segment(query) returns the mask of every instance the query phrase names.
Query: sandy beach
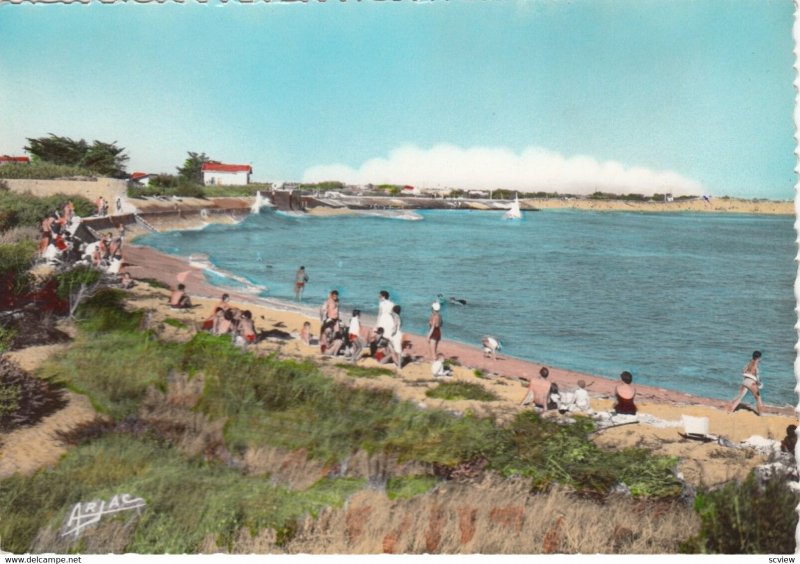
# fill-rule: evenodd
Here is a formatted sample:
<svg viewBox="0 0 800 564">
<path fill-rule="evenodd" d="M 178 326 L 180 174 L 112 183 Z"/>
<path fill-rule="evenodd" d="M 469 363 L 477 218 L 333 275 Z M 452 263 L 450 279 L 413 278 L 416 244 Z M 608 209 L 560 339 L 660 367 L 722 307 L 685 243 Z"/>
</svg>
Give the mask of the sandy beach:
<svg viewBox="0 0 800 564">
<path fill-rule="evenodd" d="M 757 436 L 769 441 L 781 441 L 788 425 L 797 422 L 793 409 L 768 406 L 765 415 L 759 417 L 744 408 L 730 415 L 724 410 L 726 402 L 637 384 L 637 403 L 643 420 L 654 424 L 641 423 L 606 429 L 597 434 L 596 442 L 611 447 L 646 446 L 659 453 L 679 457 L 682 475 L 695 484 L 711 485 L 746 476 L 749 469 L 766 460 L 766 450 L 755 456 L 748 449 L 732 451 L 724 456 L 719 454 L 721 447 L 715 443 L 704 443 L 682 438 L 681 415 L 708 417 L 710 433 L 737 444 Z M 497 402 L 431 400 L 424 395 L 429 385 L 433 385 L 426 345 L 422 336 L 408 334 L 416 361 L 404 367 L 399 376 L 356 381 L 355 385 L 390 387 L 399 398 L 415 401 L 422 407 L 438 407 L 462 412 L 467 410 L 504 419 L 519 411 L 527 379 L 539 372 L 539 364 L 501 355 L 495 360 L 485 358 L 479 348 L 447 340 L 441 341 L 440 351 L 459 364 L 453 374 L 456 379 L 480 383 L 500 397 Z M 157 318 L 178 318 L 190 328 L 182 330 L 167 326 L 163 328 L 166 333 L 183 331 L 185 339 L 200 326 L 224 291 L 231 293 L 232 301 L 252 310 L 257 330 L 277 329 L 297 334 L 305 321 L 310 321 L 314 332 L 319 331 L 319 320 L 308 314 L 308 305 L 315 309 L 320 304 L 305 304 L 299 307 L 293 304 L 260 298 L 210 285 L 205 281 L 201 269 L 191 267 L 182 259 L 166 255 L 149 248 L 129 245 L 125 254 L 133 278 L 152 278 L 173 286 L 176 273 L 189 271 L 185 284 L 193 300 L 199 307 L 185 311 L 169 309 L 166 305 L 168 292 L 141 284 L 134 292 L 136 307 L 152 310 Z M 615 382 L 595 375 L 577 373 L 550 366 L 551 379 L 563 390 L 574 390 L 580 378 L 587 382 L 593 409 L 597 411 L 611 410 Z M 273 352 L 296 358 L 312 358 L 337 377 L 346 378 L 343 371 L 334 368 L 341 361 L 320 355 L 318 347 L 308 346 L 296 339 L 281 342 L 265 341 L 253 347 L 256 351 Z M 359 362 L 366 366 L 378 366 L 371 358 Z M 475 370 L 482 371 L 482 378 L 475 377 Z M 732 385 L 731 396 L 737 391 Z"/>
</svg>

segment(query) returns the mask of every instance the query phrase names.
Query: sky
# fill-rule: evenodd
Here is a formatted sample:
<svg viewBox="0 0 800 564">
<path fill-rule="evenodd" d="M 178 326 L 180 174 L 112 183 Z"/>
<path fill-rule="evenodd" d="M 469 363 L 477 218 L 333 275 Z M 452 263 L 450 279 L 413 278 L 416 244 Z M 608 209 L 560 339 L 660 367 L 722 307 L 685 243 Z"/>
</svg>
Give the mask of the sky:
<svg viewBox="0 0 800 564">
<path fill-rule="evenodd" d="M 795 185 L 792 2 L 788 0 L 485 1 L 429 0 L 392 2 L 375 0 L 360 2 L 303 2 L 175 4 L 0 5 L 0 154 L 21 155 L 27 138 L 52 134 L 117 142 L 130 156 L 128 171 L 174 173 L 190 150 L 223 162 L 253 165 L 253 180 L 267 182 L 339 180 L 350 183 L 394 183 L 420 186 L 588 192 L 703 194 L 792 199 Z"/>
</svg>

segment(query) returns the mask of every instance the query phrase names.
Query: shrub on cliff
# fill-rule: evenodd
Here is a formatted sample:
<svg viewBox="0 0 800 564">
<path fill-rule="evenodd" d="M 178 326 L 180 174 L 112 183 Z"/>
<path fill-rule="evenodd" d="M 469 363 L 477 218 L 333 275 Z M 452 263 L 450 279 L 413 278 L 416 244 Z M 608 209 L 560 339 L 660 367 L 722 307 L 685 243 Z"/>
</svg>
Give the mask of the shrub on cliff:
<svg viewBox="0 0 800 564">
<path fill-rule="evenodd" d="M 7 432 L 18 427 L 33 424 L 46 415 L 62 407 L 65 403 L 59 390 L 45 382 L 32 376 L 15 364 L 5 358 L 0 358 L 0 431 Z"/>
<path fill-rule="evenodd" d="M 82 196 L 73 196 L 60 194 L 44 197 L 35 196 L 29 193 L 21 193 L 10 191 L 0 190 L 0 232 L 19 226 L 29 226 L 38 227 L 45 216 L 52 214 L 54 210 L 63 210 L 64 205 L 69 201 L 73 201 L 75 212 L 78 216 L 88 216 L 95 212 L 94 204 Z"/>
<path fill-rule="evenodd" d="M 732 483 L 714 491 L 699 493 L 695 500 L 695 508 L 701 519 L 701 532 L 681 545 L 681 552 L 688 553 L 749 554 L 791 554 L 795 552 L 795 533 L 799 519 L 795 510 L 799 498 L 789 488 L 785 478 L 775 477 L 763 484 L 759 484 L 752 472 L 743 483 Z"/>
<path fill-rule="evenodd" d="M 36 258 L 36 243 L 31 240 L 24 240 L 11 244 L 0 245 L 0 310 L 7 310 L 14 309 L 28 302 L 26 295 L 32 290 L 34 278 L 29 271 Z"/>
<path fill-rule="evenodd" d="M 21 163 L 11 163 L 3 165 L 0 169 L 0 178 L 11 179 L 52 179 L 78 177 L 92 177 L 96 174 L 87 168 L 77 166 L 63 165 L 39 161 L 41 162 Z"/>
</svg>

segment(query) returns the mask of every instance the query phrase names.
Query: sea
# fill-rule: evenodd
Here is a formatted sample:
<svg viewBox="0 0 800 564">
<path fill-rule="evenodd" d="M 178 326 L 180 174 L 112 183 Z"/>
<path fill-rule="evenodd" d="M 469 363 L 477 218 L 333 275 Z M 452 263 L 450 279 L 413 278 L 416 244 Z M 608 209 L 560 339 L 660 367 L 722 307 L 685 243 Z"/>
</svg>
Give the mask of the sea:
<svg viewBox="0 0 800 564">
<path fill-rule="evenodd" d="M 209 282 L 292 302 L 294 273 L 302 264 L 310 277 L 302 300 L 315 311 L 332 288 L 339 291 L 344 319 L 354 307 L 375 316 L 379 290 L 389 290 L 392 300 L 401 306 L 402 330 L 424 334 L 432 301 L 443 300 L 443 338 L 478 346 L 483 335 L 494 335 L 502 344 L 502 353 L 539 363 L 614 379 L 625 369 L 633 373 L 634 382 L 719 399 L 732 399 L 738 390 L 742 369 L 755 349 L 762 352 L 763 401 L 773 405 L 797 405 L 794 374 L 796 313 L 793 291 L 796 249 L 793 217 L 736 214 L 601 212 L 562 210 L 525 211 L 522 220 L 504 220 L 500 211 L 432 210 L 414 212 L 417 219 L 369 216 L 299 217 L 265 209 L 235 225 L 211 224 L 201 230 L 150 234 L 135 241 L 172 255 L 207 259 Z"/>
</svg>

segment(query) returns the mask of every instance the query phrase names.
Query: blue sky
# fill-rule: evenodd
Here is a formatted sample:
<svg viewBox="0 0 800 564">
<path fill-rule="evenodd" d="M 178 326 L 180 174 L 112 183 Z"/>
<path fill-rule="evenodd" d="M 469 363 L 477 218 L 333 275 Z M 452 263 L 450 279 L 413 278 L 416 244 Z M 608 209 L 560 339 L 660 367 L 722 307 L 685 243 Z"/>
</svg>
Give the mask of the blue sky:
<svg viewBox="0 0 800 564">
<path fill-rule="evenodd" d="M 429 2 L 363 2 L 148 5 L 0 5 L 0 144 L 0 154 L 21 154 L 26 137 L 54 134 L 117 142 L 128 149 L 131 170 L 174 172 L 188 151 L 204 152 L 219 161 L 253 164 L 255 180 L 338 180 L 570 190 L 655 191 L 675 185 L 675 191 L 789 199 L 794 189 L 792 2 L 763 0 L 467 2 L 434 0 Z"/>
</svg>

